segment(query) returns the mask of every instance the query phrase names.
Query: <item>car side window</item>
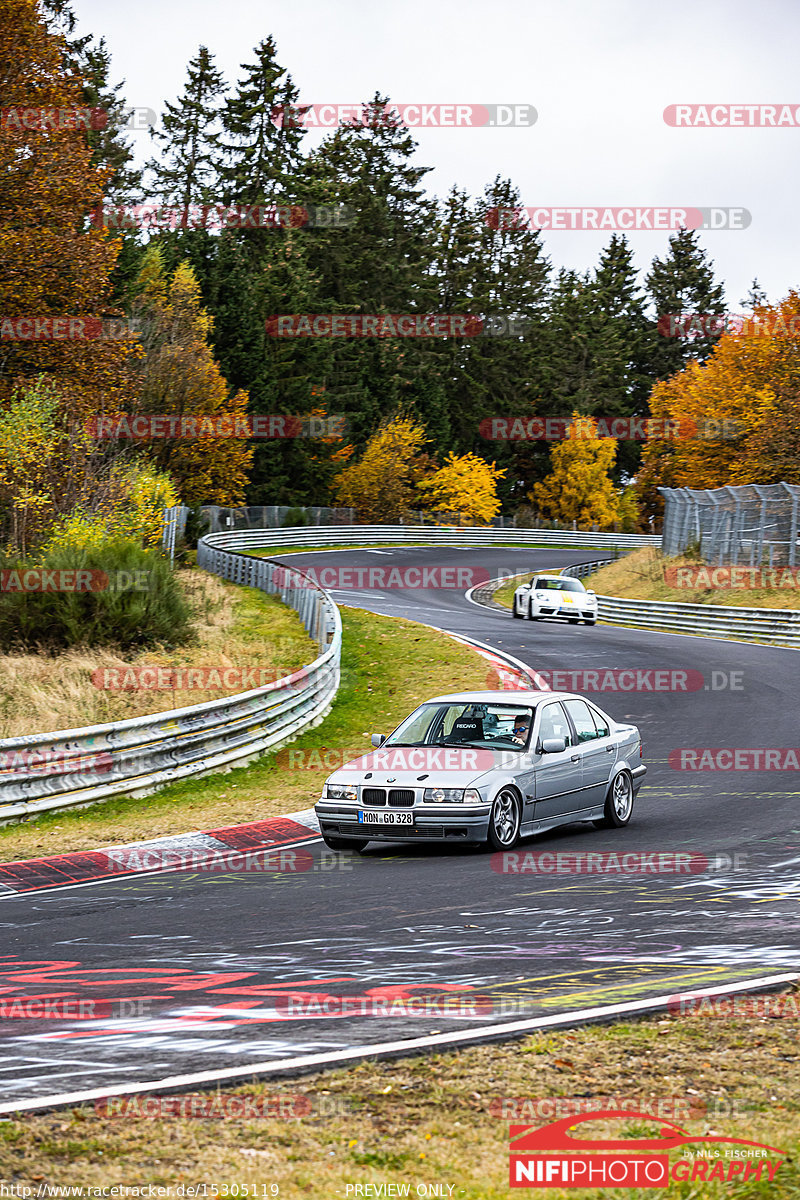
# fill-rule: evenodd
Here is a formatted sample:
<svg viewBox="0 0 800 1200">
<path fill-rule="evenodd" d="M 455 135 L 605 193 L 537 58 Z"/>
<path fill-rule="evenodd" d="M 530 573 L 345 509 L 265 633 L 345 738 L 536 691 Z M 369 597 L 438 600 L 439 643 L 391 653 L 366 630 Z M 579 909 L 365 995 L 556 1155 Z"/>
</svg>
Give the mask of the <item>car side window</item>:
<svg viewBox="0 0 800 1200">
<path fill-rule="evenodd" d="M 608 721 L 602 715 L 598 710 L 591 705 L 587 705 L 596 725 L 598 738 L 606 737 L 610 735 L 610 730 Z"/>
<path fill-rule="evenodd" d="M 586 702 L 577 699 L 564 701 L 565 707 L 571 716 L 577 732 L 579 743 L 594 740 L 600 735 L 595 724 L 592 714 Z"/>
<path fill-rule="evenodd" d="M 565 738 L 567 748 L 572 744 L 572 737 L 568 722 L 560 703 L 551 703 L 544 706 L 541 714 L 538 738 L 539 742 L 549 738 Z"/>
</svg>

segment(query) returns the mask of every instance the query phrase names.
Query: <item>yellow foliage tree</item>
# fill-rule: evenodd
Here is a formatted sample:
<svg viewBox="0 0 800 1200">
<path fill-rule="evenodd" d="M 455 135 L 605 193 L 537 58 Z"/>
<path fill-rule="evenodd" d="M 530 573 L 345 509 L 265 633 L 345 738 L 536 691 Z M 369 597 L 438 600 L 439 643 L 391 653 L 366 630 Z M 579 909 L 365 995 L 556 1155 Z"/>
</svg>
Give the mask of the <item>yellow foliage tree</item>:
<svg viewBox="0 0 800 1200">
<path fill-rule="evenodd" d="M 179 504 L 178 493 L 169 475 L 161 472 L 145 460 L 115 464 L 110 473 L 108 498 L 92 512 L 79 508 L 55 521 L 47 540 L 41 548 L 44 552 L 63 546 L 87 550 L 99 548 L 110 538 L 122 537 L 137 540 L 145 549 L 161 546 L 164 509 Z"/>
<path fill-rule="evenodd" d="M 179 264 L 170 280 L 166 276 L 160 251 L 154 247 L 146 254 L 138 282 L 141 290 L 133 310 L 140 324 L 144 355 L 140 364 L 139 413 L 198 417 L 232 417 L 231 428 L 236 429 L 236 418 L 246 418 L 248 397 L 244 390 L 232 395 L 207 342 L 213 330 L 213 318 L 202 305 L 199 284 L 191 266 L 186 262 Z M 151 443 L 147 451 L 158 469 L 169 472 L 177 484 L 182 501 L 190 506 L 202 503 L 231 506 L 243 503 L 248 470 L 253 460 L 253 449 L 246 439 L 210 434 L 196 438 L 169 438 Z"/>
<path fill-rule="evenodd" d="M 645 447 L 636 486 L 644 506 L 652 513 L 660 510 L 657 486 L 707 488 L 746 483 L 773 483 L 797 478 L 800 467 L 800 293 L 793 291 L 777 306 L 761 305 L 741 329 L 723 333 L 705 364 L 691 361 L 683 371 L 655 385 L 649 402 L 653 417 L 680 422 L 680 436 L 674 440 L 650 440 Z"/>
<path fill-rule="evenodd" d="M 499 512 L 500 502 L 497 496 L 497 483 L 507 472 L 469 451 L 460 457 L 450 453 L 444 466 L 417 484 L 417 494 L 423 507 L 439 513 L 445 513 L 459 524 L 486 524 Z"/>
<path fill-rule="evenodd" d="M 416 484 L 429 468 L 429 459 L 421 450 L 428 440 L 424 427 L 409 416 L 400 414 L 384 422 L 369 439 L 363 457 L 356 463 L 350 463 L 333 481 L 338 504 L 355 507 L 360 519 L 368 523 L 405 518 L 411 510 Z"/>
<path fill-rule="evenodd" d="M 596 437 L 597 422 L 574 411 L 567 438 L 553 447 L 551 454 L 552 471 L 543 482 L 535 484 L 529 497 L 546 516 L 565 522 L 576 522 L 581 528 L 595 524 L 601 529 L 608 529 L 617 521 L 619 496 L 608 473 L 614 462 L 617 447 L 615 439 Z"/>
</svg>

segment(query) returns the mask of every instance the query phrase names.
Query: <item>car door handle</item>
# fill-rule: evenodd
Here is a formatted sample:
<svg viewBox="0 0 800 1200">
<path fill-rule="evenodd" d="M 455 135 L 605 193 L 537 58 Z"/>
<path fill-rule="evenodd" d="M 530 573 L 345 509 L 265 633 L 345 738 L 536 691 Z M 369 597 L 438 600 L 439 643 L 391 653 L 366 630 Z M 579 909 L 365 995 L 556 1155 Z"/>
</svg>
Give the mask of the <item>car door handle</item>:
<svg viewBox="0 0 800 1200">
<path fill-rule="evenodd" d="M 606 748 L 606 752 L 613 752 L 614 750 L 614 746 L 609 744 Z"/>
<path fill-rule="evenodd" d="M 571 756 L 571 760 L 572 762 L 576 762 L 580 761 L 581 756 L 578 754 L 576 754 Z"/>
</svg>

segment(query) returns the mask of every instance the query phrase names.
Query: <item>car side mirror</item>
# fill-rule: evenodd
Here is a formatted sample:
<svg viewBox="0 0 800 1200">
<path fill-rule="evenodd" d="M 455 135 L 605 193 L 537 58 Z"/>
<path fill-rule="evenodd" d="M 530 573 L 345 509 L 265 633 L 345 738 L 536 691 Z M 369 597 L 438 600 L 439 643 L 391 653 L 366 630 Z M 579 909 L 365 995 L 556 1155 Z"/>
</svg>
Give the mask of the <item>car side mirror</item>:
<svg viewBox="0 0 800 1200">
<path fill-rule="evenodd" d="M 541 753 L 548 754 L 563 752 L 566 748 L 566 739 L 562 737 L 546 738 L 540 744 Z"/>
<path fill-rule="evenodd" d="M 371 743 L 373 747 L 380 747 L 386 740 L 386 736 L 382 734 L 376 734 L 371 734 Z"/>
</svg>

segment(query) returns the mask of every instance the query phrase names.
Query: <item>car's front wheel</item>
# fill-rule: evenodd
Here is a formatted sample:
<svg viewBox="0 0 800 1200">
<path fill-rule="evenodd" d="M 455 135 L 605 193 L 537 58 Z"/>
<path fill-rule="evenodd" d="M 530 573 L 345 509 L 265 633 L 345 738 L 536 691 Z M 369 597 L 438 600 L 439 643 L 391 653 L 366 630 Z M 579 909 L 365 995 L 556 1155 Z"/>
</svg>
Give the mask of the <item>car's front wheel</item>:
<svg viewBox="0 0 800 1200">
<path fill-rule="evenodd" d="M 358 852 L 362 851 L 368 843 L 368 839 L 343 838 L 324 834 L 322 834 L 322 839 L 326 845 L 333 850 L 352 850 Z"/>
<path fill-rule="evenodd" d="M 540 618 L 538 614 L 534 613 L 534 606 L 533 602 L 531 602 L 528 609 L 528 619 L 533 620 L 539 620 Z"/>
<path fill-rule="evenodd" d="M 606 800 L 603 818 L 592 823 L 597 827 L 621 827 L 627 825 L 631 818 L 634 800 L 633 787 L 631 776 L 627 771 L 621 771 L 614 780 Z"/>
<path fill-rule="evenodd" d="M 520 834 L 520 807 L 518 797 L 512 789 L 507 788 L 501 790 L 495 798 L 492 807 L 489 821 L 488 836 L 488 843 L 494 850 L 507 850 L 512 848 L 517 844 Z"/>
<path fill-rule="evenodd" d="M 583 620 L 585 625 L 592 626 L 596 625 L 596 618 L 587 618 Z"/>
<path fill-rule="evenodd" d="M 517 619 L 524 619 L 524 613 L 519 611 L 517 602 L 515 597 L 514 603 L 512 605 L 512 616 Z"/>
</svg>

